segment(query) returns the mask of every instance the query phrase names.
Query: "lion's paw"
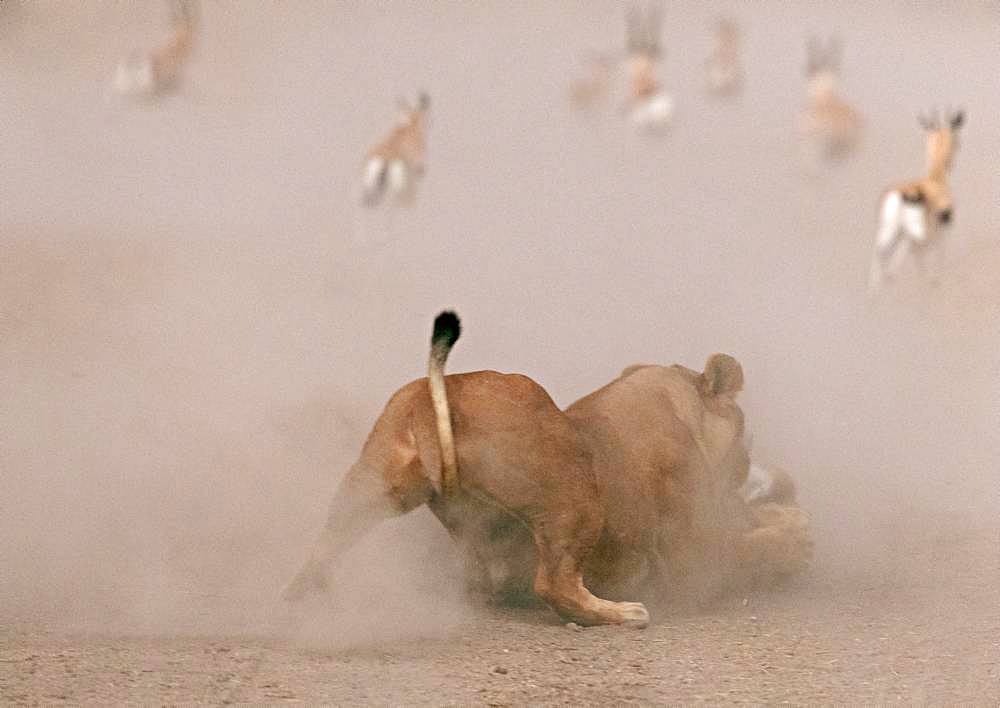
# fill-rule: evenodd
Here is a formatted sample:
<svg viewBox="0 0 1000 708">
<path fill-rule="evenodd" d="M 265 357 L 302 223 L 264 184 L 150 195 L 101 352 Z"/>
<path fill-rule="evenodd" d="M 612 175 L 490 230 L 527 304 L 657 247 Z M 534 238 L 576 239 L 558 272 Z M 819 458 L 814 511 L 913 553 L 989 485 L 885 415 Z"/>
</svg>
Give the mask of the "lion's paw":
<svg viewBox="0 0 1000 708">
<path fill-rule="evenodd" d="M 638 602 L 624 602 L 618 603 L 621 618 L 622 618 L 621 624 L 628 627 L 641 628 L 645 628 L 649 625 L 650 619 L 649 613 L 643 604 Z"/>
</svg>

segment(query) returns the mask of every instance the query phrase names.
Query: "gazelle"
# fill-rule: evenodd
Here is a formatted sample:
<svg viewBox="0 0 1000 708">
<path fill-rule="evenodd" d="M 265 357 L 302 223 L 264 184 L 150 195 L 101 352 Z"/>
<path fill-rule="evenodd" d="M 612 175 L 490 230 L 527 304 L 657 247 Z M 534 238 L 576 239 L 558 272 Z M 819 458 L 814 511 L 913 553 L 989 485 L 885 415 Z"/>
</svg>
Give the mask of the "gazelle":
<svg viewBox="0 0 1000 708">
<path fill-rule="evenodd" d="M 573 105 L 579 109 L 588 109 L 594 107 L 597 103 L 605 100 L 609 92 L 612 71 L 616 62 L 609 56 L 593 52 L 587 59 L 588 69 L 587 76 L 576 81 L 570 86 L 570 98 Z"/>
<path fill-rule="evenodd" d="M 666 127 L 672 118 L 674 107 L 673 98 L 663 91 L 656 75 L 657 63 L 661 55 L 660 38 L 662 23 L 662 7 L 652 3 L 644 13 L 635 5 L 629 9 L 626 18 L 626 66 L 628 93 L 625 109 L 634 125 L 646 129 L 658 129 Z"/>
<path fill-rule="evenodd" d="M 369 207 L 379 203 L 388 190 L 398 201 L 408 202 L 413 199 L 417 180 L 423 175 L 425 168 L 427 114 L 430 106 L 430 97 L 425 93 L 420 93 L 415 106 L 400 100 L 401 111 L 395 126 L 388 136 L 369 151 L 365 160 L 363 178 L 363 203 Z"/>
<path fill-rule="evenodd" d="M 934 249 L 938 260 L 937 269 L 941 268 L 943 258 L 942 229 L 951 223 L 954 211 L 948 177 L 958 145 L 957 134 L 964 122 L 964 111 L 946 114 L 944 122 L 937 113 L 931 117 L 920 116 L 919 122 L 927 133 L 927 173 L 925 177 L 890 188 L 883 196 L 880 203 L 879 224 L 871 266 L 869 283 L 872 290 L 878 289 L 886 275 L 893 276 L 912 247 L 919 266 L 923 269 L 927 249 Z"/>
<path fill-rule="evenodd" d="M 740 32 L 739 27 L 734 21 L 724 18 L 717 22 L 715 32 L 716 45 L 706 62 L 706 79 L 708 88 L 711 93 L 721 96 L 732 95 L 740 90 L 743 80 L 743 71 L 740 61 Z"/>
<path fill-rule="evenodd" d="M 171 0 L 169 4 L 171 20 L 171 31 L 165 42 L 148 52 L 135 52 L 121 62 L 117 68 L 114 79 L 114 88 L 117 94 L 150 97 L 175 88 L 180 77 L 181 68 L 191 52 L 196 24 L 194 0 Z"/>
<path fill-rule="evenodd" d="M 854 149 L 860 138 L 862 123 L 859 113 L 839 95 L 839 73 L 842 50 L 840 42 L 833 38 L 824 46 L 814 38 L 807 44 L 807 80 L 808 102 L 801 119 L 801 130 L 807 144 L 817 157 L 827 158 L 844 156 Z"/>
</svg>

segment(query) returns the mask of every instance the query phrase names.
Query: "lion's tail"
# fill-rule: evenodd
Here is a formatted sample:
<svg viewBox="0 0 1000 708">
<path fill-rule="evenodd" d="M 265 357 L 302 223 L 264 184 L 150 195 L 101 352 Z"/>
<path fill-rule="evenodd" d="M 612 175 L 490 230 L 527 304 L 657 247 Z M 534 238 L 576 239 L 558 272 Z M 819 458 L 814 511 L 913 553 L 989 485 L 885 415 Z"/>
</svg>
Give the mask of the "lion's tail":
<svg viewBox="0 0 1000 708">
<path fill-rule="evenodd" d="M 428 379 L 434 410 L 442 463 L 442 494 L 447 498 L 457 490 L 458 480 L 458 466 L 449 406 L 446 394 L 444 371 L 446 361 L 451 349 L 460 336 L 461 329 L 459 317 L 453 311 L 444 311 L 437 316 L 434 322 L 428 368 Z"/>
</svg>

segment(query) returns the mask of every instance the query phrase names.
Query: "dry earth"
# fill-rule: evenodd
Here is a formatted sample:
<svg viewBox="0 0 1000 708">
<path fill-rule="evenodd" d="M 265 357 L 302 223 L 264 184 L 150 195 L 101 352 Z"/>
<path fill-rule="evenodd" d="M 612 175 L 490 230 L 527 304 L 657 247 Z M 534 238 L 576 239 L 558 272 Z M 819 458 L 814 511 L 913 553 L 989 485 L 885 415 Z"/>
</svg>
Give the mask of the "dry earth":
<svg viewBox="0 0 1000 708">
<path fill-rule="evenodd" d="M 421 704 L 829 702 L 996 703 L 1000 700 L 1000 355 L 1000 179 L 1000 101 L 995 63 L 1000 12 L 994 3 L 670 3 L 666 18 L 664 76 L 678 103 L 677 123 L 665 137 L 641 138 L 626 131 L 612 109 L 574 115 L 565 92 L 586 48 L 616 48 L 623 7 L 590 2 L 244 3 L 203 0 L 203 38 L 180 93 L 148 106 L 123 103 L 106 94 L 108 75 L 120 55 L 157 37 L 160 3 L 3 1 L 0 5 L 0 146 L 0 606 L 0 703 L 271 702 Z M 421 373 L 430 319 L 444 305 L 457 308 L 467 325 L 451 370 L 490 368 L 529 373 L 566 405 L 636 360 L 700 364 L 711 351 L 730 351 L 744 362 L 748 384 L 744 402 L 760 460 L 793 469 L 815 524 L 818 557 L 811 572 L 781 591 L 732 598 L 698 615 L 663 609 L 647 631 L 564 628 L 544 609 L 480 608 L 462 594 L 448 538 L 423 511 L 388 524 L 352 555 L 325 605 L 293 614 L 275 599 L 321 523 L 330 491 L 391 391 Z M 915 113 L 950 101 L 969 113 L 954 179 L 958 207 L 942 283 L 931 288 L 909 273 L 877 300 L 863 292 L 876 200 L 882 186 L 920 170 L 923 148 Z M 844 90 L 866 114 L 865 144 L 856 156 L 814 174 L 801 167 L 790 131 L 802 98 L 803 38 L 835 30 L 845 38 Z M 415 208 L 370 214 L 357 207 L 359 156 L 387 123 L 395 96 L 421 87 L 434 97 L 429 170 Z M 733 103 L 709 100 L 700 89 L 712 18 L 720 12 L 735 15 L 745 25 L 748 86 Z"/>
</svg>

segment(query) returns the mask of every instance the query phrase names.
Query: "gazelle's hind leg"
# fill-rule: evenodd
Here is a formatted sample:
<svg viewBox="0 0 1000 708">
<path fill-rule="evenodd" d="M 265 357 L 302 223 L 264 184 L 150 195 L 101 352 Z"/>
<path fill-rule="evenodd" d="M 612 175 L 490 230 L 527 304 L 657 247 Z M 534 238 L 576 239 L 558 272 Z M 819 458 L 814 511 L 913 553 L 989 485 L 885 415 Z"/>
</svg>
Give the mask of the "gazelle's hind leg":
<svg viewBox="0 0 1000 708">
<path fill-rule="evenodd" d="M 921 204 L 912 204 L 902 203 L 900 213 L 901 242 L 892 255 L 886 269 L 890 275 L 895 275 L 901 267 L 907 256 L 914 247 L 923 250 L 928 243 L 929 234 L 925 207 Z"/>
<path fill-rule="evenodd" d="M 379 203 L 386 189 L 387 173 L 387 164 L 385 160 L 374 156 L 365 163 L 362 183 L 363 191 L 362 201 L 367 206 L 374 206 Z"/>
<path fill-rule="evenodd" d="M 403 513 L 404 507 L 388 493 L 380 473 L 361 463 L 356 463 L 350 470 L 338 486 L 330 506 L 326 523 L 316 542 L 309 559 L 284 590 L 281 596 L 288 601 L 297 601 L 326 590 L 329 585 L 329 572 L 334 563 L 367 533 L 384 520 Z"/>
<path fill-rule="evenodd" d="M 903 229 L 913 247 L 914 258 L 922 280 L 937 284 L 943 268 L 943 259 L 942 240 L 935 228 L 929 221 L 927 210 L 923 205 L 905 205 L 903 212 Z M 928 260 L 933 260 L 933 264 L 929 264 Z"/>
<path fill-rule="evenodd" d="M 931 259 L 933 262 L 931 266 L 930 279 L 931 284 L 936 286 L 940 284 L 943 277 L 946 265 L 946 251 L 944 234 L 939 234 L 937 238 L 929 246 L 931 253 Z"/>
<path fill-rule="evenodd" d="M 389 191 L 397 202 L 404 204 L 411 204 L 415 195 L 415 186 L 416 178 L 409 166 L 404 160 L 393 160 L 389 162 L 387 179 Z"/>
<path fill-rule="evenodd" d="M 886 274 L 886 261 L 894 256 L 901 246 L 899 242 L 902 225 L 902 211 L 903 205 L 901 195 L 897 192 L 892 192 L 886 196 L 880 211 L 879 229 L 874 243 L 869 279 L 869 289 L 875 291 L 879 289 Z"/>
</svg>

